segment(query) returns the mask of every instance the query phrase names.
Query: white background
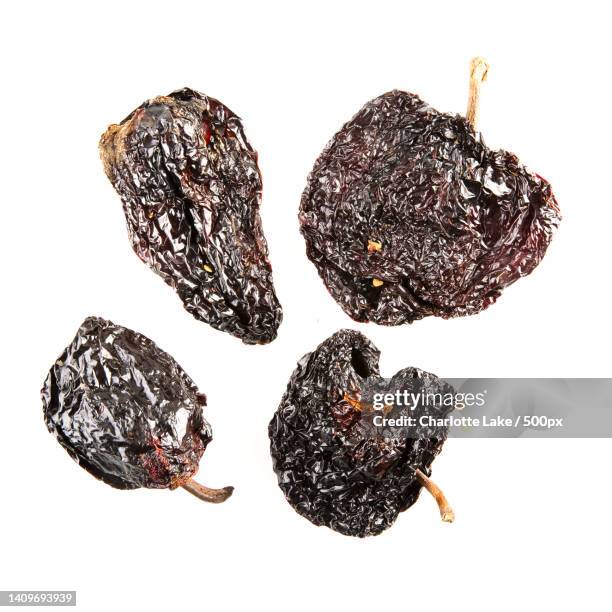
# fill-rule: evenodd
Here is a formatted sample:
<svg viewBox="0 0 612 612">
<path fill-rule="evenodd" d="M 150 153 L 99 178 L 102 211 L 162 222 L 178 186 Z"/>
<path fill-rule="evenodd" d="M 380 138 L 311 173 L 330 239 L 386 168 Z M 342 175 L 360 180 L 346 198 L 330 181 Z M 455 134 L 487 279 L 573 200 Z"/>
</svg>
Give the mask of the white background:
<svg viewBox="0 0 612 612">
<path fill-rule="evenodd" d="M 0 542 L 0 589 L 76 589 L 81 610 L 240 610 L 258 607 L 270 610 L 518 610 L 610 610 L 610 440 L 450 440 L 434 466 L 434 476 L 456 508 L 455 524 L 441 524 L 434 502 L 425 495 L 382 536 L 359 541 L 310 524 L 286 504 L 272 472 L 266 429 L 297 359 L 341 326 L 363 330 L 381 348 L 383 375 L 413 364 L 442 376 L 610 376 L 610 161 L 609 23 L 598 3 L 389 3 L 366 3 L 284 3 L 172 2 L 6 3 L 2 9 L 2 149 L 2 384 Z M 332 301 L 306 257 L 295 214 L 306 176 L 326 141 L 368 100 L 394 87 L 413 91 L 441 111 L 465 112 L 468 60 L 479 53 L 492 65 L 482 96 L 480 126 L 489 145 L 509 149 L 552 183 L 565 219 L 543 262 L 533 274 L 508 289 L 498 303 L 478 316 L 447 321 L 432 318 L 405 327 L 389 329 L 352 323 Z M 249 347 L 189 317 L 172 291 L 137 259 L 128 243 L 120 201 L 104 175 L 96 145 L 107 124 L 119 121 L 145 99 L 187 85 L 219 98 L 243 118 L 248 137 L 259 152 L 264 185 L 262 214 L 284 318 L 277 341 L 266 347 Z M 235 484 L 235 495 L 224 506 L 205 505 L 183 491 L 117 491 L 95 480 L 71 461 L 43 425 L 39 390 L 50 365 L 89 314 L 100 315 L 148 335 L 178 360 L 207 394 L 215 439 L 203 458 L 199 479 L 212 486 Z"/>
</svg>

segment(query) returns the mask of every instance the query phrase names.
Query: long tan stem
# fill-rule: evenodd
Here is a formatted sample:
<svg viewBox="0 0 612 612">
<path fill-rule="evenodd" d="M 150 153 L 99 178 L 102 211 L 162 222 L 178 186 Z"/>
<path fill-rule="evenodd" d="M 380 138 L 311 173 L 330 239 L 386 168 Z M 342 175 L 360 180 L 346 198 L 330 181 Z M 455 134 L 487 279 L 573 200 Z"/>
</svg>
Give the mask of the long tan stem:
<svg viewBox="0 0 612 612">
<path fill-rule="evenodd" d="M 480 92 L 481 84 L 486 80 L 489 68 L 488 63 L 481 56 L 471 59 L 468 102 L 466 118 L 473 128 L 476 129 L 479 103 Z"/>
<path fill-rule="evenodd" d="M 417 478 L 426 489 L 434 498 L 437 502 L 442 520 L 446 522 L 453 522 L 455 517 L 454 512 L 440 488 L 423 473 L 419 468 L 415 470 Z"/>
<path fill-rule="evenodd" d="M 227 500 L 232 495 L 234 488 L 232 487 L 225 487 L 221 489 L 211 489 L 191 479 L 181 485 L 182 488 L 202 500 L 211 503 L 221 503 Z"/>
</svg>

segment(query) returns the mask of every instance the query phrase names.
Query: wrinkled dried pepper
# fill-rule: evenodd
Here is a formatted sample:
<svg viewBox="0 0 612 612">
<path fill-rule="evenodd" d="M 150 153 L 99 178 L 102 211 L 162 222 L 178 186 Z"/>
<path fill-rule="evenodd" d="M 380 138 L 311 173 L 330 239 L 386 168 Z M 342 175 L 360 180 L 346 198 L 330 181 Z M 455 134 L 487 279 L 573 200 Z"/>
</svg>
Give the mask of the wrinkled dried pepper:
<svg viewBox="0 0 612 612">
<path fill-rule="evenodd" d="M 423 485 L 437 498 L 443 520 L 452 521 L 454 516 L 442 493 L 429 479 L 431 465 L 446 439 L 448 427 L 428 424 L 390 430 L 372 418 L 372 397 L 375 392 L 404 391 L 425 396 L 454 394 L 452 387 L 431 374 L 415 368 L 403 369 L 390 380 L 379 377 L 379 350 L 358 331 L 342 330 L 333 335 L 299 361 L 280 404 L 269 425 L 272 458 L 279 485 L 286 498 L 296 511 L 316 525 L 324 525 L 343 534 L 361 537 L 378 534 L 392 525 L 400 513 L 415 504 Z M 442 419 L 452 410 L 452 406 L 422 404 L 414 407 L 387 407 L 398 415 L 410 414 L 416 417 L 430 416 Z"/>
<path fill-rule="evenodd" d="M 256 153 L 247 141 L 240 118 L 219 101 L 190 89 L 183 89 L 145 102 L 118 125 L 111 125 L 101 138 L 100 151 L 106 173 L 122 200 L 130 241 L 137 256 L 176 291 L 188 312 L 217 329 L 231 333 L 249 344 L 266 344 L 275 338 L 282 318 L 282 311 L 274 290 L 267 246 L 259 214 L 262 186 Z"/>
<path fill-rule="evenodd" d="M 82 324 L 73 340 L 52 367 L 42 389 L 43 413 L 48 429 L 74 460 L 95 477 L 116 488 L 122 489 L 183 487 L 203 500 L 217 503 L 229 498 L 233 488 L 210 489 L 192 480 L 198 470 L 199 462 L 212 437 L 212 430 L 202 414 L 207 399 L 175 360 L 143 335 L 100 318 L 90 316 Z"/>
<path fill-rule="evenodd" d="M 495 302 L 504 288 L 532 272 L 544 256 L 561 216 L 549 183 L 527 170 L 513 153 L 488 149 L 474 127 L 479 87 L 489 67 L 479 58 L 473 61 L 468 118 L 434 110 L 414 94 L 395 90 L 369 101 L 332 139 L 314 165 L 301 199 L 299 218 L 309 257 L 334 299 L 352 319 L 387 325 L 409 323 L 429 315 L 447 318 L 478 313 Z"/>
</svg>

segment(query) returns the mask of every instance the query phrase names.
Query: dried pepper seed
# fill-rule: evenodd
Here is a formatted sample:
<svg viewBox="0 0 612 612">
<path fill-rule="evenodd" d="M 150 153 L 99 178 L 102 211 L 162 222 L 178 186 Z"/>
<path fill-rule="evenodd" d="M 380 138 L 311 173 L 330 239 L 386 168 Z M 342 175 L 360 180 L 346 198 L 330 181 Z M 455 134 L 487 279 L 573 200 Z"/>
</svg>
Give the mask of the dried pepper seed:
<svg viewBox="0 0 612 612">
<path fill-rule="evenodd" d="M 185 307 L 193 316 L 220 330 L 229 332 L 249 344 L 263 344 L 275 339 L 282 317 L 282 311 L 274 290 L 267 246 L 259 214 L 262 186 L 256 153 L 246 139 L 240 119 L 219 101 L 189 89 L 184 89 L 145 102 L 118 125 L 111 125 L 100 140 L 100 152 L 106 173 L 122 200 L 130 240 L 136 255 L 177 292 Z"/>
<path fill-rule="evenodd" d="M 280 404 L 269 425 L 272 458 L 279 485 L 286 498 L 296 511 L 316 525 L 324 525 L 343 534 L 361 537 L 378 534 L 393 524 L 400 513 L 414 504 L 423 486 L 436 497 L 443 520 L 452 522 L 454 514 L 440 490 L 429 479 L 430 467 L 447 437 L 447 427 L 418 426 L 393 431 L 372 421 L 372 404 L 369 400 L 373 393 L 397 390 L 428 396 L 453 394 L 453 388 L 433 375 L 415 368 L 403 369 L 388 381 L 379 376 L 379 351 L 365 336 L 353 330 L 342 330 L 333 335 L 299 361 Z M 423 416 L 445 417 L 453 408 L 440 405 L 422 405 L 403 408 L 417 419 Z M 401 408 L 389 404 L 382 407 L 381 414 L 389 414 Z"/>
<path fill-rule="evenodd" d="M 430 315 L 447 318 L 478 313 L 495 302 L 504 288 L 532 272 L 544 256 L 561 216 L 549 183 L 523 167 L 513 153 L 488 149 L 474 127 L 480 83 L 487 75 L 488 65 L 478 57 L 472 64 L 468 118 L 437 112 L 414 94 L 395 90 L 369 101 L 332 139 L 314 165 L 301 199 L 299 218 L 309 257 L 333 297 L 352 319 L 387 325 L 409 323 Z M 384 249 L 372 237 L 385 236 Z M 376 255 L 364 256 L 363 245 L 367 240 L 368 252 Z"/>
<path fill-rule="evenodd" d="M 199 462 L 212 437 L 212 430 L 202 414 L 207 399 L 175 360 L 143 335 L 100 318 L 90 317 L 84 321 L 73 340 L 52 367 L 42 389 L 43 413 L 48 429 L 74 460 L 95 477 L 112 486 L 121 489 L 182 487 L 203 500 L 215 503 L 225 501 L 231 494 L 234 488 L 211 489 L 191 480 L 198 470 Z"/>
</svg>

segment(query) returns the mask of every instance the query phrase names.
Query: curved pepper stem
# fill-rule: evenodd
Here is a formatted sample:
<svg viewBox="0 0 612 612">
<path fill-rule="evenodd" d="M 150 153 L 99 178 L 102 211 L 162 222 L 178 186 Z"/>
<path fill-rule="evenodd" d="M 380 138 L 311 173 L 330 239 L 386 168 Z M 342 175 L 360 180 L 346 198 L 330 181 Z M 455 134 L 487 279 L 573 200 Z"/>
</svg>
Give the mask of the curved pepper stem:
<svg viewBox="0 0 612 612">
<path fill-rule="evenodd" d="M 486 80 L 489 68 L 489 64 L 481 57 L 474 57 L 471 61 L 469 87 L 468 105 L 467 107 L 466 118 L 474 130 L 476 130 L 478 111 L 481 83 Z"/>
<path fill-rule="evenodd" d="M 211 503 L 221 503 L 227 500 L 232 495 L 234 488 L 230 486 L 219 489 L 215 489 L 209 488 L 191 479 L 181 485 L 182 488 L 202 500 Z"/>
<path fill-rule="evenodd" d="M 424 474 L 418 467 L 415 471 L 417 479 L 434 498 L 437 502 L 442 520 L 446 522 L 453 522 L 455 517 L 454 512 L 440 488 Z"/>
</svg>

